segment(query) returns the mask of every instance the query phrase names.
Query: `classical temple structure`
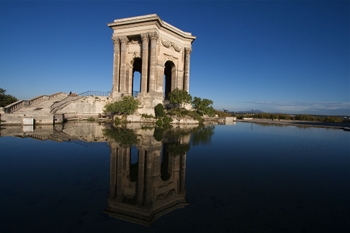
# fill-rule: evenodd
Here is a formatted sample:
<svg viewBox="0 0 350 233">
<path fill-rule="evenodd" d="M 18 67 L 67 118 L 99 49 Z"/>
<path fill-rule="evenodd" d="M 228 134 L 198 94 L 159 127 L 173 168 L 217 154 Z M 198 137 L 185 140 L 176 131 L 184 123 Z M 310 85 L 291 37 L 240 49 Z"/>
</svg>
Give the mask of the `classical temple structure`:
<svg viewBox="0 0 350 233">
<path fill-rule="evenodd" d="M 113 85 L 111 93 L 111 97 L 116 100 L 120 99 L 123 95 L 132 95 L 136 96 L 144 106 L 152 108 L 159 103 L 163 103 L 163 100 L 166 99 L 169 93 L 176 88 L 189 92 L 190 68 L 190 56 L 192 48 L 192 42 L 197 38 L 188 32 L 185 32 L 163 21 L 155 14 L 119 19 L 107 25 L 113 30 L 112 38 L 114 45 L 113 80 Z M 135 81 L 135 72 L 140 72 L 140 79 Z M 139 82 L 136 86 L 136 82 Z"/>
</svg>

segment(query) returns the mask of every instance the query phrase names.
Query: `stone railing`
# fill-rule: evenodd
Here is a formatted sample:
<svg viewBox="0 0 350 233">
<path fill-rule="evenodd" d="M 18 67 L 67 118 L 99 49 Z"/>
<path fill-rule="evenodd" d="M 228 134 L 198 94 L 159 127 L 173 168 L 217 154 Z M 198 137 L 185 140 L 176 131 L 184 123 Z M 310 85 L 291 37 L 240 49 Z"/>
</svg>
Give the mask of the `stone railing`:
<svg viewBox="0 0 350 233">
<path fill-rule="evenodd" d="M 27 100 L 28 104 L 26 105 L 30 105 L 39 103 L 49 99 L 50 98 L 46 95 L 42 95 L 37 97 L 36 97 L 28 101 Z"/>
<path fill-rule="evenodd" d="M 88 91 L 78 94 L 80 96 L 108 96 L 110 95 L 110 91 Z"/>
<path fill-rule="evenodd" d="M 25 101 L 21 100 L 20 100 L 18 101 L 17 101 L 4 107 L 4 112 L 7 113 L 12 113 L 18 110 L 19 109 L 21 109 L 24 105 L 25 107 Z"/>
<path fill-rule="evenodd" d="M 62 95 L 67 95 L 67 94 L 63 92 L 59 92 L 54 94 L 47 96 L 49 95 L 43 95 L 33 98 L 29 100 L 20 100 L 4 107 L 4 112 L 7 113 L 12 113 L 20 109 L 25 106 L 29 106 L 31 105 L 40 103 L 44 101 L 56 98 Z"/>
<path fill-rule="evenodd" d="M 59 92 L 55 93 L 49 96 L 49 99 L 53 99 L 58 97 L 62 95 L 69 95 L 66 93 L 62 92 Z"/>
</svg>

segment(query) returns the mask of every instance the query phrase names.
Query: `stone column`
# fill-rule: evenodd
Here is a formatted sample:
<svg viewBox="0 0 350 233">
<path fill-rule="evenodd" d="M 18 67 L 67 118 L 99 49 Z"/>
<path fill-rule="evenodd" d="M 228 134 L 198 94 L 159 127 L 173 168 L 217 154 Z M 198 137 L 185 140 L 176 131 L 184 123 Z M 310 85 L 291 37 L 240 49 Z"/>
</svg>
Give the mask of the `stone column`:
<svg viewBox="0 0 350 233">
<path fill-rule="evenodd" d="M 156 65 L 155 86 L 155 91 L 159 93 L 162 93 L 166 90 L 163 90 L 164 84 L 164 67 L 165 69 L 164 64 L 160 63 Z"/>
<path fill-rule="evenodd" d="M 117 166 L 116 168 L 117 162 L 117 157 L 118 159 L 116 143 L 109 143 L 110 149 L 111 147 L 110 165 L 110 198 L 114 199 L 115 197 L 117 186 L 116 182 L 117 172 Z"/>
<path fill-rule="evenodd" d="M 122 200 L 123 198 L 123 163 L 125 162 L 123 159 L 125 151 L 125 149 L 123 148 L 118 147 L 114 150 L 116 150 L 117 160 L 117 164 L 116 168 L 117 172 L 116 173 L 116 193 L 115 193 L 117 201 L 118 200 Z"/>
<path fill-rule="evenodd" d="M 143 33 L 145 34 L 141 34 L 142 42 L 142 62 L 141 81 L 141 93 L 145 93 L 147 92 L 148 74 L 148 60 L 149 40 L 148 33 Z"/>
<path fill-rule="evenodd" d="M 186 152 L 185 154 L 180 156 L 180 193 L 184 194 L 186 192 L 185 185 L 185 181 L 186 165 Z"/>
<path fill-rule="evenodd" d="M 183 89 L 187 91 L 188 93 L 189 91 L 189 75 L 190 59 L 190 54 L 192 49 L 190 48 L 185 48 L 185 56 L 184 73 L 184 82 Z"/>
<path fill-rule="evenodd" d="M 113 97 L 113 93 L 118 93 L 119 91 L 119 86 L 120 68 L 120 42 L 118 37 L 112 37 L 112 38 L 114 45 L 114 54 L 113 73 L 113 82 L 112 95 Z"/>
<path fill-rule="evenodd" d="M 126 72 L 127 82 L 126 81 L 127 93 L 129 93 L 130 95 L 134 94 L 132 93 L 133 83 L 133 66 L 132 66 L 129 64 L 127 64 Z"/>
<path fill-rule="evenodd" d="M 149 34 L 151 41 L 150 60 L 150 66 L 149 85 L 149 92 L 154 92 L 155 90 L 156 72 L 157 54 L 156 56 L 157 41 L 159 37 L 158 33 L 156 32 L 150 32 Z"/>
<path fill-rule="evenodd" d="M 152 202 L 152 190 L 153 186 L 152 171 L 152 160 L 154 152 L 147 151 L 146 158 L 146 162 L 145 183 L 145 205 L 147 206 L 151 206 Z"/>
<path fill-rule="evenodd" d="M 128 38 L 125 36 L 121 37 L 120 36 L 121 48 L 121 58 L 120 75 L 120 92 L 123 93 L 127 93 L 127 89 L 126 82 L 128 77 L 126 77 L 126 71 L 127 67 L 126 64 L 127 46 Z"/>
<path fill-rule="evenodd" d="M 137 191 L 137 201 L 139 205 L 141 205 L 143 204 L 144 186 L 144 182 L 145 162 L 145 151 L 143 150 L 139 150 L 138 157 L 138 174 Z"/>
</svg>

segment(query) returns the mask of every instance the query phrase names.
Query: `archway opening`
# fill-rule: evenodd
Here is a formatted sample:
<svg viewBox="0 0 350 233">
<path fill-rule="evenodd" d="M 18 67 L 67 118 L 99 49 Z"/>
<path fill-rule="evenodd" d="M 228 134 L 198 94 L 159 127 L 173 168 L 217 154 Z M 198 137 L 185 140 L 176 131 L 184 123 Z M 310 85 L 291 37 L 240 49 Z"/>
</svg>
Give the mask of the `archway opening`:
<svg viewBox="0 0 350 233">
<path fill-rule="evenodd" d="M 169 156 L 170 156 L 166 148 L 167 148 L 168 143 L 164 143 L 162 147 L 161 154 L 161 179 L 162 181 L 166 181 L 170 179 L 171 176 L 169 164 Z"/>
<path fill-rule="evenodd" d="M 136 182 L 138 179 L 138 150 L 135 146 L 131 146 L 133 147 L 130 147 L 130 175 L 129 177 L 131 182 Z"/>
<path fill-rule="evenodd" d="M 165 63 L 164 74 L 164 79 L 165 77 L 164 86 L 164 98 L 167 99 L 169 98 L 169 93 L 173 90 L 175 85 L 174 86 L 174 81 L 173 81 L 175 77 L 175 66 L 173 62 L 172 61 L 168 61 Z"/>
<path fill-rule="evenodd" d="M 133 71 L 132 88 L 132 94 L 135 98 L 141 91 L 141 79 L 142 63 L 142 59 L 140 58 L 135 58 L 133 64 Z"/>
</svg>

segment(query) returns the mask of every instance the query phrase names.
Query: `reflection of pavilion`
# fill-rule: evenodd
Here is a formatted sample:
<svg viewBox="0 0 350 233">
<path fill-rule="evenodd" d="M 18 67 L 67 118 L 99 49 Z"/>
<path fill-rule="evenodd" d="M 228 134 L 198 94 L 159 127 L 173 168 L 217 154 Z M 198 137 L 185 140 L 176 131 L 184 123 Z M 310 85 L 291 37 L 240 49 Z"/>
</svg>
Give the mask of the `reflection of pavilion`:
<svg viewBox="0 0 350 233">
<path fill-rule="evenodd" d="M 178 155 L 169 154 L 168 150 L 164 148 L 169 141 L 163 139 L 164 144 L 155 140 L 153 133 L 146 136 L 142 135 L 135 148 L 121 148 L 117 142 L 110 142 L 111 153 L 110 176 L 110 194 L 108 200 L 108 207 L 103 212 L 113 217 L 147 226 L 159 217 L 178 208 L 182 208 L 188 204 L 185 198 L 185 183 L 186 153 Z M 190 137 L 186 136 L 181 136 L 180 143 L 188 143 Z M 136 152 L 137 161 L 133 161 L 134 152 Z"/>
</svg>

